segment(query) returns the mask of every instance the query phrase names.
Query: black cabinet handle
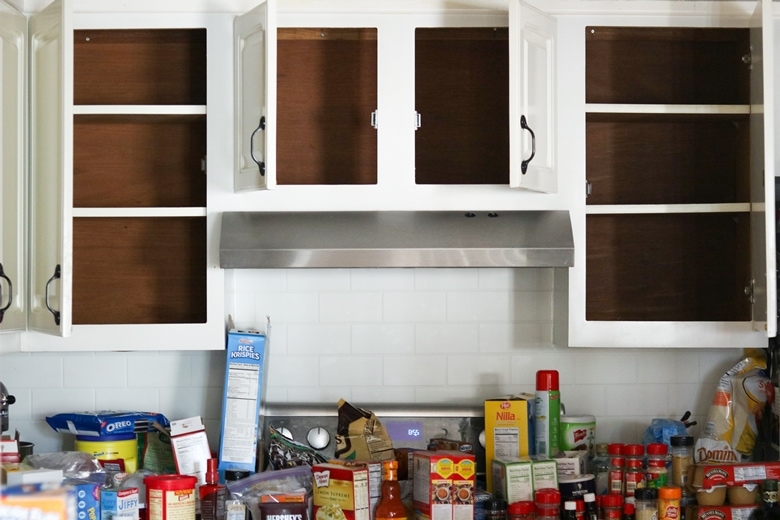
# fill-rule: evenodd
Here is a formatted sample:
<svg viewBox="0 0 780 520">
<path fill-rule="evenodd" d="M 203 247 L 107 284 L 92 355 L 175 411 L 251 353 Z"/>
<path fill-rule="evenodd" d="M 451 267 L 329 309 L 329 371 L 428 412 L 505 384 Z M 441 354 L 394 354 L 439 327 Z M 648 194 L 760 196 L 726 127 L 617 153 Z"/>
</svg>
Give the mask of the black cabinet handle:
<svg viewBox="0 0 780 520">
<path fill-rule="evenodd" d="M 521 170 L 522 174 L 526 174 L 528 166 L 535 156 L 536 151 L 535 140 L 535 135 L 532 129 L 528 126 L 526 118 L 524 115 L 521 115 L 520 123 L 521 129 L 526 130 L 530 133 L 532 142 L 532 147 L 531 156 L 527 159 L 523 160 L 521 164 Z"/>
<path fill-rule="evenodd" d="M 254 152 L 254 138 L 256 133 L 260 130 L 265 130 L 266 123 L 264 115 L 262 116 L 259 123 L 257 128 L 253 131 L 250 137 L 250 155 L 252 159 L 257 165 L 259 169 L 261 176 L 265 176 L 265 165 L 264 161 L 260 161 L 255 157 Z"/>
<path fill-rule="evenodd" d="M 52 308 L 49 304 L 49 288 L 51 283 L 55 280 L 61 278 L 61 267 L 59 264 L 55 267 L 55 271 L 53 275 L 47 282 L 45 288 L 45 304 L 48 310 L 53 314 L 54 320 L 56 325 L 60 325 L 60 312 Z"/>
<path fill-rule="evenodd" d="M 0 309 L 0 323 L 2 323 L 5 311 L 10 307 L 13 299 L 13 288 L 11 279 L 5 274 L 3 267 L 1 262 L 0 264 L 0 278 L 5 279 L 8 285 L 8 303 Z M 2 291 L 0 288 L 0 303 L 2 300 Z"/>
</svg>

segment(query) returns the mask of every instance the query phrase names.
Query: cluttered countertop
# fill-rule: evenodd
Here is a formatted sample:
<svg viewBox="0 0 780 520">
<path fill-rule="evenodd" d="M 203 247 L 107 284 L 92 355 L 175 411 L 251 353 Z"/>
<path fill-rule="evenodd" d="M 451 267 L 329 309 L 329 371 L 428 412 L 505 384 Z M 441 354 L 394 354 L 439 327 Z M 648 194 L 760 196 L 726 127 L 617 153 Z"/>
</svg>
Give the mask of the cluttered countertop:
<svg viewBox="0 0 780 520">
<path fill-rule="evenodd" d="M 721 377 L 703 433 L 697 439 L 688 434 L 686 416 L 679 420 L 659 418 L 648 425 L 642 443 L 600 442 L 594 416 L 563 414 L 556 370 L 537 370 L 535 393 L 485 399 L 484 406 L 377 406 L 370 409 L 342 400 L 332 405 L 265 406 L 262 401 L 267 365 L 264 334 L 244 331 L 229 337 L 219 450 L 212 453 L 201 417 L 170 420 L 162 414 L 149 412 L 68 412 L 45 418 L 54 430 L 74 437 L 74 451 L 29 454 L 29 447 L 10 436 L 2 440 L 3 486 L 0 496 L 0 518 L 62 520 L 190 520 L 382 520 L 413 517 L 422 520 L 510 520 L 553 519 L 668 520 L 741 520 L 775 505 L 780 468 L 777 455 L 758 455 L 762 424 L 775 423 L 773 415 L 764 413 L 773 403 L 774 389 L 761 351 L 745 351 L 745 357 Z M 3 386 L 3 418 L 14 400 Z"/>
</svg>

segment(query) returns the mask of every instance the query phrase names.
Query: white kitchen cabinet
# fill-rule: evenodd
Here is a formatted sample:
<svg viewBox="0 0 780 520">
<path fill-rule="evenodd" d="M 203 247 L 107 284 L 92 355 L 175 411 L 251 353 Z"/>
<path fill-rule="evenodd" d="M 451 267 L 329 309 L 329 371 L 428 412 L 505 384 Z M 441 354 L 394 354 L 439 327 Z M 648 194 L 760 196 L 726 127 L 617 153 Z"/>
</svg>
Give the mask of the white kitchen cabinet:
<svg viewBox="0 0 780 520">
<path fill-rule="evenodd" d="M 508 11 L 478 0 L 457 7 L 434 1 L 400 4 L 393 2 L 318 3 L 317 8 L 297 2 L 280 2 L 274 17 L 275 2 L 265 2 L 236 22 L 235 153 L 234 191 L 241 192 L 229 202 L 231 210 L 275 210 L 378 209 L 549 208 L 558 205 L 559 197 L 535 192 L 557 192 L 555 109 L 555 20 L 520 0 L 511 0 Z M 519 126 L 523 115 L 530 130 Z M 460 60 L 451 62 L 457 46 Z M 447 81 L 448 73 L 462 79 Z M 496 117 L 490 111 L 503 106 Z M 291 90 L 301 90 L 293 100 Z M 505 60 L 500 66 L 487 62 Z M 453 90 L 442 93 L 443 84 Z"/>
<path fill-rule="evenodd" d="M 145 12 L 140 4 L 127 13 L 118 5 L 96 14 L 79 11 L 79 2 L 57 0 L 30 18 L 30 80 L 29 144 L 30 258 L 28 272 L 31 296 L 27 313 L 28 331 L 21 333 L 20 349 L 26 351 L 224 349 L 224 284 L 214 234 L 218 227 L 216 213 L 209 207 L 207 194 L 222 166 L 231 164 L 230 139 L 223 137 L 230 120 L 206 115 L 229 111 L 230 88 L 218 79 L 230 75 L 230 65 L 215 56 L 229 56 L 233 15 L 192 12 Z"/>
<path fill-rule="evenodd" d="M 18 331 L 26 329 L 26 217 L 25 162 L 26 97 L 27 18 L 6 4 L 0 3 L 0 77 L 2 81 L 0 88 L 0 268 L 0 339 L 3 349 L 12 343 L 18 346 Z"/>
<path fill-rule="evenodd" d="M 758 3 L 755 14 L 739 3 L 719 5 L 717 14 L 705 12 L 709 7 L 678 5 L 671 17 L 667 6 L 653 14 L 632 15 L 630 6 L 615 3 L 615 10 L 559 20 L 559 52 L 572 58 L 565 67 L 559 67 L 559 140 L 571 144 L 567 154 L 559 154 L 561 171 L 577 172 L 570 182 L 587 189 L 572 198 L 572 223 L 575 240 L 575 266 L 569 271 L 568 342 L 569 346 L 626 347 L 766 347 L 767 337 L 776 336 L 776 299 L 774 210 L 774 173 L 763 165 L 774 163 L 774 98 L 760 94 L 773 91 L 771 2 Z M 675 62 L 659 67 L 665 54 L 675 56 Z M 644 74 L 631 74 L 620 69 L 626 65 Z M 689 65 L 691 59 L 701 66 L 694 71 Z M 663 78 L 671 70 L 676 82 Z"/>
</svg>

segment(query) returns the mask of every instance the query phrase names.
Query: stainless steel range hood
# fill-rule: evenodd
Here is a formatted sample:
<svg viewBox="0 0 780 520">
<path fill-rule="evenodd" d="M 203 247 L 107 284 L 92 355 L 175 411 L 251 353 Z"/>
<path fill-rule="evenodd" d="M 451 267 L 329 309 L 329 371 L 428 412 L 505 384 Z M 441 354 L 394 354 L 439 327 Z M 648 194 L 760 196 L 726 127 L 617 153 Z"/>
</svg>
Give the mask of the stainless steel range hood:
<svg viewBox="0 0 780 520">
<path fill-rule="evenodd" d="M 222 216 L 220 247 L 220 267 L 225 268 L 327 268 L 492 267 L 571 267 L 575 259 L 570 219 L 567 211 L 508 211 L 486 212 L 430 211 L 359 211 L 355 212 L 225 212 Z"/>
</svg>

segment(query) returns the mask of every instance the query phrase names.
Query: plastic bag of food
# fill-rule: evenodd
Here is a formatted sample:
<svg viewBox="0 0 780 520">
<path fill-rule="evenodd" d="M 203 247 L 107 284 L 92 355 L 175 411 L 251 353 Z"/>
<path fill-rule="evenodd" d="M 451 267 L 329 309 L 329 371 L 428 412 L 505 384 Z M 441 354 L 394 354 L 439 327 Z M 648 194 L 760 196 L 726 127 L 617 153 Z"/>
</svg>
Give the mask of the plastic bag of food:
<svg viewBox="0 0 780 520">
<path fill-rule="evenodd" d="M 774 399 L 774 390 L 766 372 L 767 364 L 764 352 L 758 349 L 746 349 L 744 357 L 721 377 L 717 386 L 709 412 L 703 433 L 697 441 L 695 452 L 695 462 L 740 462 L 749 458 L 755 445 L 758 430 L 758 424 L 765 406 Z"/>
<path fill-rule="evenodd" d="M 95 478 L 91 476 L 95 474 L 101 474 L 101 478 L 105 479 L 104 471 L 97 459 L 90 454 L 74 451 L 67 451 L 63 452 L 59 452 L 36 454 L 29 455 L 25 459 L 25 463 L 36 469 L 45 469 L 62 470 L 64 477 L 69 478 L 82 479 Z"/>
<path fill-rule="evenodd" d="M 273 428 L 269 427 L 270 434 L 269 445 L 267 455 L 269 467 L 274 470 L 278 470 L 295 466 L 305 465 L 310 466 L 328 461 L 325 457 L 315 450 L 303 444 L 287 438 Z"/>
<path fill-rule="evenodd" d="M 243 502 L 251 512 L 253 519 L 261 519 L 261 503 L 266 502 L 274 502 L 273 496 L 300 495 L 305 495 L 307 506 L 312 493 L 313 483 L 312 485 L 313 476 L 311 467 L 307 465 L 302 465 L 274 471 L 260 472 L 239 480 L 225 483 L 228 491 L 235 497 Z"/>
</svg>

